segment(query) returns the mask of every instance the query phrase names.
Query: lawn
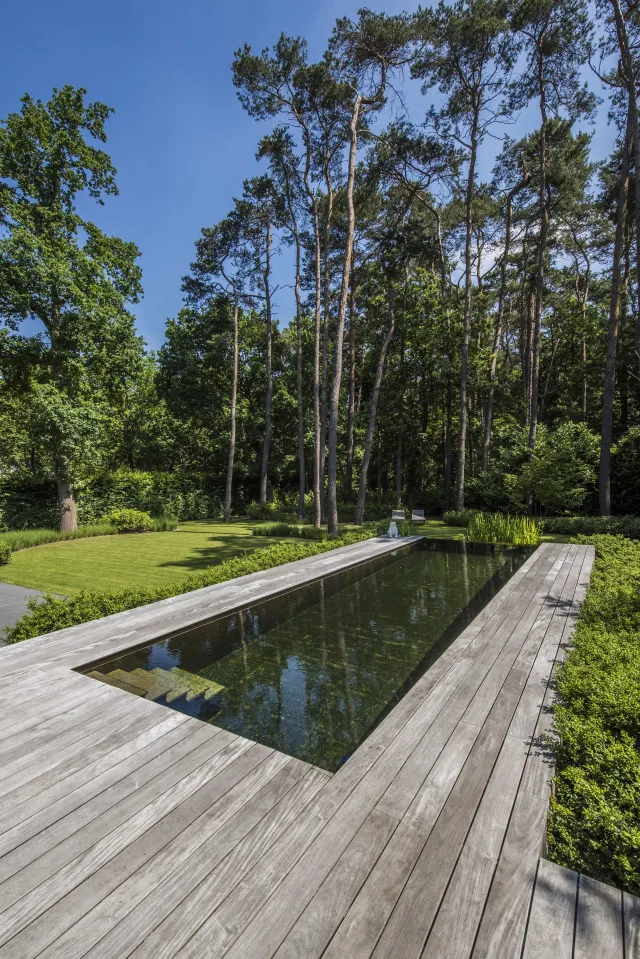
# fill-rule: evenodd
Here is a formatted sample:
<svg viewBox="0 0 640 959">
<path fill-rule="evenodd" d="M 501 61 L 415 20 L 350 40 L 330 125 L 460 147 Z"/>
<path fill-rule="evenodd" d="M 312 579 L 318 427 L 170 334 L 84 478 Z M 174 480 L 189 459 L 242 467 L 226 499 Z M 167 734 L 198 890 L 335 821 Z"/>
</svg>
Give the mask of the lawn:
<svg viewBox="0 0 640 959">
<path fill-rule="evenodd" d="M 172 532 L 103 536 L 57 542 L 14 552 L 10 564 L 0 567 L 0 581 L 62 595 L 71 595 L 83 590 L 109 590 L 130 587 L 155 587 L 177 580 L 233 557 L 270 545 L 280 540 L 269 537 L 252 537 L 252 521 L 234 521 L 230 525 L 210 520 L 182 522 L 178 529 Z M 463 529 L 447 526 L 437 519 L 429 519 L 426 523 L 415 527 L 415 532 L 433 538 L 460 540 L 464 538 Z M 566 539 L 558 536 L 547 536 L 543 539 Z M 344 524 L 343 529 L 355 528 Z"/>
<path fill-rule="evenodd" d="M 10 564 L 0 567 L 0 581 L 64 595 L 71 595 L 83 589 L 109 590 L 129 587 L 155 587 L 177 580 L 233 557 L 271 545 L 278 539 L 251 537 L 251 523 L 238 521 L 230 524 L 204 520 L 184 522 L 173 532 L 104 536 L 58 542 L 18 551 L 13 554 Z"/>
</svg>

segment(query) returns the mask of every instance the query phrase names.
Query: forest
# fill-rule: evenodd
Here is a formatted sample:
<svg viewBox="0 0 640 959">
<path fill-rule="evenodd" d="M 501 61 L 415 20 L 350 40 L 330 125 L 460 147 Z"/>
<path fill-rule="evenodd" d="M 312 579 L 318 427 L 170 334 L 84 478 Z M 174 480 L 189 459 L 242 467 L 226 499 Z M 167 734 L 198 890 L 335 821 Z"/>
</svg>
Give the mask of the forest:
<svg viewBox="0 0 640 959">
<path fill-rule="evenodd" d="M 107 203 L 118 192 L 115 168 L 105 147 L 111 108 L 71 85 L 54 90 L 46 103 L 27 94 L 0 126 L 0 483 L 15 501 L 51 497 L 61 529 L 76 528 L 78 491 L 97 479 L 104 485 L 129 473 L 170 474 L 176 486 L 206 491 L 224 518 L 289 509 L 334 533 L 344 517 L 361 524 L 368 511 L 402 505 L 438 512 L 472 508 L 545 515 L 640 514 L 640 223 L 640 132 L 638 118 L 640 10 L 619 0 L 519 0 L 457 0 L 397 16 L 361 10 L 356 19 L 338 19 L 323 56 L 312 62 L 304 39 L 281 34 L 269 49 L 230 51 L 230 78 L 243 109 L 266 133 L 256 140 L 256 172 L 228 201 L 229 213 L 218 223 L 205 220 L 182 284 L 183 308 L 166 322 L 165 342 L 157 352 L 149 351 L 136 330 L 133 308 L 142 295 L 142 273 L 135 241 L 108 235 L 78 211 Z M 608 158 L 594 160 L 595 121 L 607 125 Z M 293 317 L 277 309 L 284 285 L 293 293 Z M 18 521 L 33 526 L 27 509 Z"/>
</svg>

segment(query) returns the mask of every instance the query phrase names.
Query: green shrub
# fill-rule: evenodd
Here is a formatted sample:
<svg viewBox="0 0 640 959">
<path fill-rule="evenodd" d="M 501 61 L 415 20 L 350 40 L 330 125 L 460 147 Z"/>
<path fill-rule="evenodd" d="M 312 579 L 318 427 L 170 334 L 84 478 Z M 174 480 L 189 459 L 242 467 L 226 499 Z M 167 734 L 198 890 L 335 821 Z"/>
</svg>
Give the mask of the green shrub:
<svg viewBox="0 0 640 959">
<path fill-rule="evenodd" d="M 153 530 L 157 532 L 168 531 L 174 531 L 177 527 L 179 522 L 177 517 L 173 516 L 161 516 L 152 518 Z"/>
<path fill-rule="evenodd" d="M 2 538 L 7 541 L 13 551 L 60 541 L 105 535 L 113 535 L 116 531 L 110 523 L 102 523 L 82 526 L 72 531 L 62 531 L 54 529 L 37 529 L 11 530 L 2 534 Z"/>
<path fill-rule="evenodd" d="M 554 712 L 554 725 L 557 732 L 555 792 L 551 802 L 548 837 L 550 855 L 557 863 L 621 887 L 636 895 L 640 895 L 640 544 L 622 536 L 603 535 L 579 541 L 594 544 L 597 556 L 586 598 L 580 611 L 570 653 L 555 677 L 559 699 Z"/>
<path fill-rule="evenodd" d="M 252 573 L 269 569 L 283 564 L 371 538 L 376 532 L 370 528 L 346 533 L 341 538 L 318 542 L 291 542 L 275 544 L 224 562 L 201 573 L 194 574 L 180 581 L 154 589 L 137 589 L 103 592 L 82 592 L 70 598 L 60 599 L 48 594 L 43 600 L 29 601 L 28 611 L 14 626 L 7 629 L 7 642 L 14 643 L 75 625 L 92 621 L 111 614 L 134 608 Z"/>
<path fill-rule="evenodd" d="M 83 525 L 95 524 L 106 514 L 119 509 L 137 509 L 155 516 L 177 516 L 180 520 L 222 517 L 222 503 L 219 484 L 208 475 L 184 473 L 152 472 L 120 469 L 112 472 L 101 473 L 76 483 L 75 488 L 79 523 Z M 34 528 L 56 528 L 59 519 L 56 484 L 51 482 L 35 481 L 18 476 L 3 479 L 0 483 L 0 510 L 5 524 L 11 529 Z"/>
<path fill-rule="evenodd" d="M 479 510 L 464 509 L 460 511 L 451 510 L 444 512 L 442 517 L 444 524 L 457 527 L 467 527 L 474 516 L 478 514 Z"/>
<path fill-rule="evenodd" d="M 155 528 L 151 516 L 147 513 L 142 511 L 131 509 L 123 509 L 121 510 L 116 510 L 104 517 L 105 521 L 111 524 L 116 529 L 118 533 L 133 533 L 150 532 Z"/>
<path fill-rule="evenodd" d="M 544 532 L 549 533 L 572 536 L 583 535 L 616 534 L 635 539 L 640 539 L 640 517 L 632 516 L 609 517 L 593 516 L 567 516 L 563 517 L 545 517 L 540 521 Z"/>
<path fill-rule="evenodd" d="M 312 540 L 323 541 L 329 537 L 328 531 L 322 527 L 318 529 L 310 525 L 306 525 L 284 522 L 266 522 L 253 527 L 252 534 L 256 536 L 271 537 L 294 537 Z"/>
<path fill-rule="evenodd" d="M 506 545 L 516 545 L 520 546 L 537 545 L 540 539 L 540 528 L 536 521 L 524 516 L 496 513 L 492 514 L 478 513 L 473 515 L 465 532 L 465 539 L 470 542 L 491 543 Z"/>
<path fill-rule="evenodd" d="M 9 563 L 11 558 L 12 549 L 8 542 L 4 539 L 0 539 L 0 565 L 4 565 Z"/>
<path fill-rule="evenodd" d="M 578 512 L 595 492 L 599 451 L 599 438 L 582 423 L 564 422 L 554 430 L 550 430 L 543 425 L 539 427 L 536 447 L 530 460 L 523 463 L 518 475 L 505 475 L 505 485 L 510 491 L 513 504 L 517 508 L 522 508 L 530 496 L 547 512 L 556 514 Z"/>
</svg>

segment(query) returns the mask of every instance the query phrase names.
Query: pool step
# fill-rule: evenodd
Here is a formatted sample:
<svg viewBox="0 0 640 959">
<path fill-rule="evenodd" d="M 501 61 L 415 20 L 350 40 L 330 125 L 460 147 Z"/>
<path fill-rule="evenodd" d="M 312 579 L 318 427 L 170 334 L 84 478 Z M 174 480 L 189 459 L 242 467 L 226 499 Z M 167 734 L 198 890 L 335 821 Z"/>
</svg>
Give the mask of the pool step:
<svg viewBox="0 0 640 959">
<path fill-rule="evenodd" d="M 168 703 L 184 695 L 188 701 L 200 696 L 207 700 L 212 698 L 224 689 L 220 684 L 177 667 L 167 670 L 157 667 L 149 671 L 138 668 L 128 673 L 120 668 L 105 674 L 95 669 L 87 674 L 93 678 L 151 700 L 157 700 L 165 696 Z"/>
</svg>

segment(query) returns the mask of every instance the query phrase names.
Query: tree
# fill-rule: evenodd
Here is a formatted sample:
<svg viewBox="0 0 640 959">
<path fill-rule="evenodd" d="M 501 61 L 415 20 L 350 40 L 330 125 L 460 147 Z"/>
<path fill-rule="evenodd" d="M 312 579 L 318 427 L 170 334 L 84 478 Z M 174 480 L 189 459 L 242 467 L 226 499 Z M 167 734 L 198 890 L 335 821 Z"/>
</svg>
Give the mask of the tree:
<svg viewBox="0 0 640 959">
<path fill-rule="evenodd" d="M 541 121 L 538 154 L 538 200 L 539 232 L 535 283 L 534 320 L 531 379 L 531 410 L 529 424 L 529 443 L 531 451 L 535 448 L 538 418 L 540 345 L 544 292 L 544 280 L 549 234 L 549 213 L 547 179 L 548 147 L 548 127 L 551 118 L 561 119 L 562 111 L 567 115 L 569 126 L 580 117 L 591 115 L 595 106 L 594 96 L 581 81 L 580 69 L 588 57 L 591 29 L 585 4 L 579 0 L 521 0 L 513 14 L 513 26 L 522 41 L 526 61 L 524 70 L 514 85 L 512 103 L 520 108 L 533 98 L 538 100 Z"/>
<path fill-rule="evenodd" d="M 354 200 L 354 189 L 358 136 L 367 113 L 382 106 L 390 73 L 407 62 L 412 36 L 410 23 L 405 16 L 389 17 L 363 9 L 356 24 L 347 19 L 339 20 L 332 36 L 329 49 L 333 69 L 341 81 L 349 83 L 355 90 L 351 115 L 347 178 L 345 186 L 347 221 L 340 293 L 334 343 L 334 365 L 329 404 L 327 493 L 327 517 L 329 534 L 336 534 L 338 530 L 337 490 L 338 425 L 343 356 L 343 342 L 351 273 L 356 219 Z"/>
<path fill-rule="evenodd" d="M 111 111 L 104 103 L 85 103 L 86 90 L 67 86 L 55 90 L 47 104 L 24 95 L 20 112 L 10 114 L 0 130 L 0 218 L 4 232 L 0 238 L 0 315 L 9 329 L 17 333 L 25 320 L 39 321 L 43 328 L 25 341 L 31 361 L 31 377 L 41 432 L 51 451 L 51 470 L 57 482 L 61 529 L 75 529 L 77 520 L 73 483 L 89 465 L 88 457 L 100 451 L 100 412 L 90 374 L 91 366 L 97 371 L 110 362 L 106 344 L 116 339 L 120 350 L 140 348 L 126 306 L 141 295 L 141 271 L 136 263 L 139 253 L 135 245 L 105 234 L 93 223 L 80 217 L 76 209 L 77 196 L 86 193 L 102 205 L 105 196 L 116 195 L 115 169 L 106 153 L 90 141 L 106 142 L 105 123 Z"/>
<path fill-rule="evenodd" d="M 231 522 L 231 516 L 236 439 L 236 424 L 239 354 L 239 311 L 246 281 L 247 259 L 243 245 L 241 216 L 235 211 L 214 227 L 203 229 L 201 238 L 196 243 L 196 260 L 192 265 L 192 275 L 183 279 L 183 288 L 187 294 L 188 301 L 195 305 L 201 305 L 206 301 L 222 294 L 230 297 L 233 311 L 233 350 L 230 409 L 230 426 L 224 504 L 224 522 Z"/>
<path fill-rule="evenodd" d="M 515 49 L 506 18 L 508 7 L 502 0 L 474 0 L 470 3 L 458 0 L 451 8 L 441 2 L 435 12 L 425 14 L 426 49 L 412 67 L 413 75 L 426 79 L 424 91 L 431 84 L 437 84 L 441 92 L 448 96 L 445 107 L 437 113 L 433 108 L 428 116 L 438 133 L 462 146 L 467 153 L 468 165 L 465 195 L 465 251 L 464 255 L 465 287 L 461 356 L 456 494 L 456 508 L 460 511 L 464 507 L 465 465 L 467 438 L 469 355 L 472 302 L 472 251 L 473 209 L 478 151 L 491 126 L 505 119 L 505 108 L 499 103 L 508 82 Z"/>
</svg>

